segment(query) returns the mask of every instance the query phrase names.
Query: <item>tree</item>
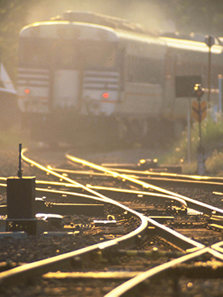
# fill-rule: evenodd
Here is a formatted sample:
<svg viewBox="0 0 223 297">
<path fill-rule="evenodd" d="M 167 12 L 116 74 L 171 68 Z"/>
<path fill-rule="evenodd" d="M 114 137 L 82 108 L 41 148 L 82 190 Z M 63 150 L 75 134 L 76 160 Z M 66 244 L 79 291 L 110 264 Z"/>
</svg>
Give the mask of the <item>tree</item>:
<svg viewBox="0 0 223 297">
<path fill-rule="evenodd" d="M 16 68 L 18 57 L 19 32 L 24 25 L 27 25 L 26 20 L 27 14 L 30 8 L 36 2 L 33 0 L 28 1 L 24 0 L 23 1 L 19 0 L 0 0 L 0 59 L 4 64 L 9 74 L 14 82 L 16 78 Z"/>
<path fill-rule="evenodd" d="M 141 23 L 153 29 L 162 25 L 161 20 L 165 19 L 170 20 L 176 23 L 176 29 L 180 32 L 187 33 L 194 32 L 218 36 L 223 35 L 223 0 L 121 0 L 66 0 L 38 0 L 0 0 L 0 60 L 4 63 L 7 70 L 14 81 L 16 80 L 16 74 L 18 55 L 19 32 L 23 26 L 35 21 L 47 20 L 51 17 L 63 13 L 64 9 L 92 11 L 120 17 Z"/>
</svg>

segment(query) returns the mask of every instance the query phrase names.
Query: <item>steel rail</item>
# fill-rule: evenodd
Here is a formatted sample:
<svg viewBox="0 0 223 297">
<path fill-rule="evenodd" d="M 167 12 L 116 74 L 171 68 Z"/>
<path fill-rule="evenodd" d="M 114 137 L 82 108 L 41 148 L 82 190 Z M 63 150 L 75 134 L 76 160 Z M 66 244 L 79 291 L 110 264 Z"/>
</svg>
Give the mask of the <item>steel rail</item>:
<svg viewBox="0 0 223 297">
<path fill-rule="evenodd" d="M 51 189 L 41 188 L 36 188 L 36 191 L 45 193 L 58 194 L 66 196 L 70 195 L 72 196 L 76 196 L 82 198 L 91 199 L 96 201 L 105 202 L 105 199 L 100 197 L 97 197 L 90 195 L 79 193 L 67 191 Z"/>
<path fill-rule="evenodd" d="M 95 191 L 88 188 L 82 184 L 79 183 L 75 181 L 74 180 L 62 175 L 55 172 L 53 170 L 46 167 L 30 159 L 23 154 L 29 150 L 27 149 L 23 149 L 21 153 L 21 156 L 24 161 L 36 167 L 41 170 L 58 178 L 60 179 L 58 180 L 64 180 L 79 187 L 88 192 L 89 192 L 97 197 L 99 197 L 106 200 L 108 199 L 106 196 L 102 195 L 99 193 Z"/>
<path fill-rule="evenodd" d="M 145 189 L 149 190 L 149 189 L 162 193 L 180 198 L 186 201 L 188 206 L 188 207 L 192 208 L 197 207 L 195 209 L 207 214 L 210 215 L 214 212 L 221 214 L 223 214 L 223 210 L 216 207 L 214 207 L 205 203 L 197 201 L 193 199 L 187 197 L 159 187 L 153 185 L 134 178 L 127 176 L 129 175 L 120 174 L 117 172 L 108 169 L 101 166 L 75 157 L 68 154 L 67 153 L 66 158 L 69 160 L 95 169 L 100 171 L 105 172 L 116 178 L 120 179 L 124 181 L 128 181 L 138 185 Z"/>
<path fill-rule="evenodd" d="M 182 199 L 177 197 L 161 194 L 155 193 L 151 193 L 143 191 L 139 191 L 131 190 L 131 191 L 124 189 L 106 187 L 98 186 L 87 185 L 87 187 L 97 191 L 98 192 L 102 192 L 100 191 L 128 194 L 133 194 L 138 196 L 146 196 L 147 198 L 152 197 L 160 198 L 162 199 L 175 200 L 175 201 L 180 203 L 182 207 L 187 207 L 187 203 Z M 65 187 L 68 188 L 73 188 L 80 189 L 79 185 L 75 185 L 70 183 L 66 183 L 49 181 L 36 180 L 36 184 L 40 185 Z M 37 188 L 35 189 L 39 192 L 46 192 L 51 193 L 50 189 L 42 188 L 44 189 Z M 85 198 L 91 198 L 94 196 L 89 196 L 85 194 L 80 193 L 76 193 L 77 196 Z M 7 185 L 5 184 L 1 184 L 0 182 L 0 187 L 7 187 Z M 69 192 L 68 192 L 64 194 L 69 194 Z M 5 180 L 7 181 L 7 177 Z M 82 186 L 81 189 L 83 189 Z"/>
<path fill-rule="evenodd" d="M 71 252 L 57 256 L 47 259 L 42 260 L 11 269 L 7 271 L 0 273 L 0 284 L 5 285 L 3 284 L 19 282 L 22 279 L 26 279 L 35 274 L 43 274 L 49 271 L 54 269 L 58 270 L 61 266 L 63 267 L 65 263 L 70 262 L 70 260 L 85 253 L 99 249 L 104 249 L 116 246 L 124 241 L 134 237 L 145 231 L 147 227 L 149 222 L 153 224 L 155 223 L 156 227 L 159 227 L 160 224 L 151 219 L 146 218 L 141 214 L 122 205 L 113 200 L 106 197 L 102 196 L 96 198 L 101 198 L 105 202 L 111 203 L 114 205 L 120 206 L 121 208 L 130 212 L 137 215 L 141 220 L 141 225 L 136 229 L 128 234 L 125 235 L 118 238 L 101 243 L 79 250 Z M 24 161 L 34 165 L 39 168 L 67 181 L 71 182 L 75 184 L 77 183 L 51 171 L 50 172 L 43 166 L 25 157 L 23 151 L 22 156 Z M 193 247 L 197 248 L 201 248 L 201 244 L 198 243 L 192 240 L 190 240 Z M 181 237 L 184 238 L 184 236 Z"/>
<path fill-rule="evenodd" d="M 126 244 L 133 239 L 143 232 L 144 232 L 147 226 L 147 221 L 145 217 L 140 214 L 137 214 L 140 219 L 141 217 L 141 225 L 133 231 L 118 238 L 106 241 L 102 243 L 97 244 L 75 251 L 67 253 L 57 256 L 27 264 L 19 267 L 13 268 L 7 271 L 0 273 L 0 285 L 14 284 L 18 283 L 23 280 L 28 279 L 36 275 L 41 275 L 47 272 L 57 270 L 62 268 L 69 263 L 70 266 L 70 261 L 72 262 L 75 257 L 80 256 L 93 251 L 102 250 L 110 248 L 115 247 L 119 244 L 123 244 L 124 241 L 126 241 Z M 125 207 L 123 208 L 131 212 L 133 212 L 129 209 Z M 103 202 L 109 202 L 104 200 L 103 200 Z"/>
<path fill-rule="evenodd" d="M 55 176 L 62 180 L 65 180 L 70 183 L 73 184 L 77 185 L 81 187 L 85 190 L 93 194 L 97 197 L 102 199 L 103 202 L 107 202 L 119 207 L 126 211 L 127 211 L 137 216 L 138 216 L 141 221 L 141 225 L 135 230 L 129 233 L 128 236 L 125 235 L 116 240 L 119 241 L 117 242 L 128 239 L 137 235 L 142 232 L 146 229 L 148 224 L 145 216 L 121 204 L 116 201 L 109 198 L 93 190 L 92 190 L 85 186 L 71 179 L 57 173 L 53 172 L 53 170 L 50 170 L 34 161 L 26 157 L 25 158 L 24 152 L 28 151 L 26 150 L 28 149 L 23 149 L 21 155 L 23 160 L 37 167 L 38 168 Z"/>
<path fill-rule="evenodd" d="M 158 222 L 155 219 L 148 217 L 143 216 L 146 218 L 149 224 L 155 227 L 159 230 L 158 233 L 169 240 L 170 241 L 175 243 L 175 245 L 187 251 L 188 251 L 192 248 L 200 249 L 204 247 L 204 245 L 189 238 L 170 228 Z M 56 194 L 65 195 L 76 196 L 76 193 L 68 192 L 67 191 L 53 190 L 48 189 L 47 192 L 56 193 Z M 88 199 L 92 199 L 101 202 L 111 203 L 110 201 L 106 201 L 103 199 L 98 197 L 90 196 L 82 194 L 81 197 L 87 198 Z M 121 204 L 125 210 L 129 211 L 130 209 Z M 137 214 L 143 215 L 137 211 L 131 211 Z M 39 189 L 40 191 L 45 190 L 43 189 Z"/>
<path fill-rule="evenodd" d="M 116 172 L 133 176 L 144 176 L 149 178 L 152 177 L 157 177 L 157 181 L 159 177 L 165 177 L 168 179 L 175 179 L 189 181 L 206 182 L 210 182 L 210 184 L 215 184 L 221 183 L 223 187 L 223 177 L 202 176 L 196 175 L 190 175 L 174 173 L 160 172 L 156 172 L 148 170 L 142 170 L 122 169 L 114 167 L 109 167 L 102 165 L 101 166 L 103 167 Z M 54 168 L 53 168 L 54 171 L 68 173 L 78 175 L 89 175 L 89 174 L 101 176 L 99 173 L 92 171 L 93 172 L 68 169 Z M 51 169 L 53 167 L 49 166 L 47 166 Z"/>
<path fill-rule="evenodd" d="M 212 245 L 211 244 L 211 248 L 221 253 L 223 253 L 223 246 L 222 248 L 223 244 L 223 241 L 216 243 Z"/>
<path fill-rule="evenodd" d="M 204 247 L 203 245 L 173 230 L 158 222 L 154 219 L 147 216 L 147 220 L 149 224 L 157 228 L 157 233 L 163 237 L 170 242 L 173 243 L 180 248 L 184 250 L 188 251 L 192 248 L 193 250 L 194 248 L 199 249 Z M 62 196 L 77 196 L 77 193 L 73 192 L 62 191 L 58 190 L 46 189 L 37 188 L 36 190 L 41 192 L 45 192 L 54 194 L 58 194 Z M 91 199 L 95 200 L 99 202 L 105 202 L 105 200 L 101 198 L 87 195 L 83 194 L 79 194 L 81 198 Z"/>
<path fill-rule="evenodd" d="M 137 211 L 131 211 L 142 216 L 147 220 L 148 224 L 153 226 L 157 228 L 157 233 L 161 235 L 171 242 L 172 243 L 174 242 L 175 245 L 180 248 L 187 251 L 187 252 L 194 248 L 199 249 L 204 247 L 204 245 L 183 235 L 176 231 L 158 222 L 154 219 L 143 215 Z M 57 194 L 62 195 L 76 196 L 78 194 L 74 192 L 73 193 L 71 192 L 56 190 L 47 189 L 47 193 Z M 79 197 L 95 200 L 99 202 L 108 203 L 112 203 L 109 201 L 105 201 L 104 199 L 97 197 L 96 197 L 83 194 Z M 123 205 L 122 205 L 124 210 L 130 211 L 131 210 Z M 37 188 L 37 191 L 45 191 L 45 189 Z"/>
<path fill-rule="evenodd" d="M 211 189 L 221 191 L 223 190 L 223 183 L 216 182 L 210 181 L 190 180 L 188 179 L 175 179 L 160 177 L 145 177 L 141 178 L 137 176 L 137 178 L 139 178 L 143 181 L 153 183 L 153 184 L 158 186 L 162 186 L 166 185 L 170 187 L 174 186 L 177 187 L 190 187 L 207 189 Z"/>
<path fill-rule="evenodd" d="M 0 285 L 15 284 L 34 276 L 43 274 L 50 271 L 57 271 L 61 269 L 66 266 L 72 266 L 72 261 L 75 262 L 75 258 L 83 255 L 87 253 L 106 248 L 104 244 L 95 244 L 81 249 L 45 259 L 26 264 L 0 273 Z M 111 247 L 116 245 L 116 240 L 112 240 L 107 243 L 107 247 Z"/>
<path fill-rule="evenodd" d="M 192 247 L 201 248 L 204 246 L 202 245 L 201 245 L 195 241 L 189 239 L 181 234 L 170 229 L 160 224 L 158 226 L 158 223 L 154 220 L 150 219 L 152 224 L 155 224 L 157 227 L 160 226 L 159 228 L 164 232 L 169 235 L 169 237 L 173 238 L 176 237 L 178 242 L 179 240 L 181 247 L 183 242 L 183 248 L 188 248 L 192 246 Z M 39 167 L 39 165 L 45 170 L 47 169 L 42 166 L 42 165 L 35 163 L 37 162 L 31 161 L 29 158 L 28 162 L 32 164 Z M 119 203 L 116 205 L 123 207 L 125 207 L 125 209 L 131 212 L 136 214 L 136 215 L 140 213 L 133 211 Z M 56 176 L 70 182 L 71 180 L 73 183 L 73 180 L 67 178 L 56 173 Z M 113 204 L 117 204 L 113 202 L 115 201 L 108 198 L 103 195 L 103 199 L 109 199 L 110 202 L 111 200 Z M 49 173 L 54 174 L 54 173 L 51 169 Z M 25 162 L 28 158 L 26 159 L 24 158 Z M 24 157 L 24 156 L 22 153 L 22 157 Z M 89 189 L 85 187 L 83 187 L 86 189 Z M 76 181 L 75 184 L 77 184 Z M 167 231 L 168 229 L 168 233 Z"/>
<path fill-rule="evenodd" d="M 147 217 L 148 223 L 157 228 L 158 228 L 158 232 L 157 233 L 168 240 L 169 242 L 173 243 L 177 246 L 181 248 L 187 252 L 189 252 L 192 250 L 197 249 L 201 249 L 205 247 L 204 245 L 194 240 L 189 238 L 174 230 L 162 224 L 151 218 Z"/>
<path fill-rule="evenodd" d="M 104 166 L 106 165 L 102 165 L 102 166 L 107 168 L 107 169 L 115 171 L 120 173 L 124 173 L 130 175 L 139 175 L 163 177 L 171 178 L 184 179 L 202 181 L 206 181 L 219 182 L 223 183 L 223 177 L 202 176 L 198 175 L 189 175 L 177 173 L 163 172 L 156 172 L 149 170 L 136 170 L 119 168 Z"/>
<path fill-rule="evenodd" d="M 157 203 L 157 200 L 168 200 L 176 202 L 171 204 L 176 205 L 182 209 L 187 209 L 187 203 L 181 199 L 179 198 L 161 194 L 151 193 L 140 191 L 127 191 L 129 190 L 124 191 L 123 189 L 119 191 L 119 189 L 111 189 L 107 188 L 103 189 L 103 187 L 98 189 L 96 188 L 98 187 L 93 187 L 93 189 L 97 190 L 100 192 L 108 192 L 111 194 L 115 193 L 117 194 L 134 195 L 138 196 L 139 200 L 145 198 L 146 201 L 154 201 L 154 199 Z M 52 189 L 42 188 L 36 188 L 36 190 L 40 195 L 41 196 L 47 196 L 46 193 L 50 194 L 54 193 L 52 192 L 53 190 Z M 79 199 L 77 198 L 83 199 L 88 198 L 93 199 L 96 197 L 85 194 L 74 192 L 72 192 L 75 197 L 76 195 L 77 200 Z M 60 195 L 64 195 L 68 196 L 70 192 L 71 191 L 57 190 L 54 189 L 55 193 L 57 191 L 63 191 L 63 194 Z M 110 199 L 116 199 L 114 197 Z"/>
<path fill-rule="evenodd" d="M 146 196 L 147 198 L 152 197 L 160 198 L 162 199 L 175 200 L 175 201 L 180 203 L 182 207 L 187 207 L 187 205 L 186 201 L 180 198 L 173 196 L 162 194 L 143 191 L 130 190 L 117 188 L 106 187 L 100 186 L 93 186 L 89 184 L 88 183 L 87 187 L 97 191 L 98 192 L 105 192 L 125 194 L 131 194 L 139 196 Z M 55 186 L 79 189 L 79 187 L 75 185 L 69 183 L 46 181 L 42 181 L 38 180 L 37 179 L 36 184 L 40 185 Z"/>
<path fill-rule="evenodd" d="M 100 192 L 115 192 L 125 194 L 132 194 L 137 195 L 138 199 L 140 195 L 141 196 L 146 196 L 146 198 L 151 197 L 166 199 L 171 200 L 175 200 L 175 201 L 180 203 L 182 207 L 187 207 L 187 205 L 186 201 L 180 198 L 173 196 L 163 194 L 147 192 L 145 191 L 129 190 L 116 188 L 112 188 L 99 186 L 94 186 L 88 185 L 88 187 L 89 187 L 96 190 Z"/>
<path fill-rule="evenodd" d="M 147 218 L 148 222 L 153 225 L 156 226 L 165 237 L 169 237 L 172 241 L 174 239 L 175 244 L 180 247 L 184 249 L 196 248 L 199 249 L 204 247 L 203 245 L 177 232 L 161 224 L 150 218 Z M 61 176 L 61 178 L 68 179 L 65 177 Z M 136 213 L 139 213 L 135 211 L 133 211 Z M 52 168 L 51 171 L 53 171 Z M 113 202 L 115 201 L 113 200 L 112 200 Z M 108 199 L 107 196 L 106 198 Z M 104 195 L 103 197 L 105 197 Z"/>
<path fill-rule="evenodd" d="M 72 199 L 73 197 L 76 203 L 78 200 L 82 203 L 85 202 L 86 198 L 88 201 L 89 199 L 100 202 L 105 202 L 104 199 L 90 195 L 80 193 L 57 190 L 53 189 L 43 188 L 35 188 L 36 192 L 42 196 L 46 196 L 46 192 L 48 194 L 56 195 L 55 194 L 61 195 L 63 199 L 64 198 L 68 196 L 72 196 Z M 0 215 L 6 215 L 7 213 L 7 205 L 0 205 Z M 8 186 L 5 184 L 0 184 L 0 187 L 2 187 L 6 188 Z M 46 202 L 48 202 L 47 200 Z M 38 207 L 37 208 L 38 210 Z"/>
<path fill-rule="evenodd" d="M 153 183 L 154 185 L 161 186 L 166 185 L 170 186 L 185 187 L 208 188 L 208 189 L 212 188 L 215 190 L 223 190 L 223 178 L 218 178 L 220 179 L 215 178 L 207 177 L 203 179 L 199 176 L 195 176 L 191 177 L 191 179 L 189 175 L 180 175 L 174 174 L 169 176 L 164 173 L 159 175 L 153 174 L 145 174 L 145 172 L 141 172 L 130 170 L 119 170 L 115 171 L 119 173 L 124 173 L 128 176 L 136 179 L 140 179 L 141 181 Z M 71 174 L 77 176 L 94 177 L 111 178 L 112 176 L 105 173 L 105 174 L 93 171 L 83 171 L 67 169 L 57 168 L 53 168 L 54 172 L 62 172 L 65 174 Z M 50 169 L 52 169 L 51 165 L 47 167 Z M 114 168 L 110 169 L 111 170 L 117 170 Z"/>
<path fill-rule="evenodd" d="M 172 242 L 177 246 L 185 250 L 188 249 L 196 247 L 197 248 L 202 248 L 203 246 L 187 237 L 163 225 L 159 223 L 154 219 L 150 218 L 147 218 L 148 222 L 152 225 L 158 228 L 159 232 L 157 232 L 167 239 Z M 74 192 L 61 191 L 59 190 L 45 189 L 37 188 L 36 190 L 40 192 L 45 192 L 53 194 L 58 194 L 62 196 L 78 196 L 82 198 L 90 199 L 95 200 L 99 202 L 105 202 L 105 200 L 101 198 L 88 195 L 84 194 L 78 194 Z M 127 207 L 126 210 L 128 210 Z"/>
<path fill-rule="evenodd" d="M 143 273 L 141 273 L 117 287 L 104 296 L 105 297 L 117 297 L 122 296 L 135 287 L 144 281 L 173 267 L 173 266 L 181 264 L 190 260 L 192 260 L 207 253 L 221 260 L 223 260 L 223 255 L 212 249 L 208 247 L 202 249 L 183 256 L 165 263 L 155 267 Z"/>
<path fill-rule="evenodd" d="M 168 233 L 172 234 L 171 237 L 177 237 L 178 242 L 182 245 L 185 246 L 193 248 L 201 248 L 204 246 L 199 243 L 186 237 L 179 233 L 160 224 L 154 220 L 150 219 L 149 219 L 140 213 L 129 208 L 119 203 L 118 202 L 103 195 L 99 195 L 99 198 L 103 198 L 103 202 L 106 201 L 112 204 L 122 208 L 133 214 L 140 217 L 142 222 L 146 220 L 146 227 L 148 224 L 148 220 L 150 220 L 150 223 L 155 225 L 162 230 L 168 231 Z M 89 188 L 78 183 L 69 178 L 65 177 L 64 176 L 57 173 L 54 173 L 53 170 L 50 170 L 41 165 L 34 161 L 24 156 L 24 152 L 28 150 L 26 149 L 25 148 L 22 152 L 22 158 L 27 162 L 51 174 L 56 176 L 61 179 L 63 179 L 76 185 L 78 184 L 87 190 L 91 190 Z M 95 193 L 99 194 L 98 193 L 92 190 L 88 192 Z M 120 238 L 124 238 L 125 241 L 125 236 Z M 143 228 L 143 230 L 141 232 L 145 230 Z M 116 240 L 119 241 L 119 239 Z"/>
<path fill-rule="evenodd" d="M 193 258 L 208 252 L 213 255 L 218 256 L 218 252 L 209 248 L 205 248 L 201 247 L 198 251 L 192 253 L 171 261 L 167 263 L 163 264 L 152 269 L 135 277 L 129 281 L 118 287 L 106 295 L 107 297 L 116 296 L 120 296 L 122 295 L 146 279 L 147 279 L 159 273 L 164 270 L 169 268 L 177 264 L 179 259 L 183 262 L 187 261 Z M 148 219 L 148 221 L 154 224 L 155 222 L 155 224 L 158 222 L 151 220 L 153 219 Z M 108 247 L 106 245 L 107 242 L 101 244 L 104 248 Z M 223 261 L 223 255 L 221 254 L 219 256 Z M 111 245 L 112 240 L 109 242 Z M 162 267 L 162 270 L 160 270 L 160 267 Z M 204 245 L 199 244 L 202 246 Z M 123 176 L 120 177 L 123 178 Z M 123 289 L 124 286 L 124 291 Z"/>
<path fill-rule="evenodd" d="M 70 169 L 56 168 L 55 168 L 50 165 L 47 166 L 48 169 L 52 169 L 53 171 L 61 173 L 70 174 L 77 176 L 77 175 L 84 176 L 91 176 L 102 177 L 106 176 L 102 173 L 101 173 L 93 171 L 74 170 Z M 109 175 L 106 177 L 110 177 Z"/>
<path fill-rule="evenodd" d="M 156 172 L 149 170 L 138 170 L 128 169 L 115 167 L 111 167 L 104 165 L 100 165 L 103 167 L 116 172 L 125 174 L 130 175 L 150 177 L 164 177 L 173 179 L 177 179 L 182 180 L 180 179 L 186 180 L 190 180 L 204 182 L 214 182 L 223 184 L 223 177 L 206 176 L 194 175 L 190 175 L 177 173 L 165 172 Z M 79 174 L 88 175 L 89 171 L 66 169 L 64 172 L 66 173 L 75 174 Z M 64 170 L 60 168 L 55 168 L 53 169 L 57 172 L 61 172 Z M 99 173 L 93 172 L 90 173 L 94 174 L 98 174 Z"/>
<path fill-rule="evenodd" d="M 183 196 L 180 197 L 184 197 L 183 199 L 178 196 L 180 195 L 177 195 L 177 197 L 169 194 L 169 199 L 167 195 L 162 197 L 168 199 L 177 200 L 181 203 L 186 207 L 187 203 L 190 204 L 191 209 L 193 207 L 192 205 L 193 203 L 190 198 Z M 65 183 L 57 182 L 59 183 L 54 182 L 50 183 L 51 182 L 37 181 L 36 182 L 37 184 L 41 184 L 52 185 L 60 186 L 62 185 L 66 187 L 69 185 L 71 188 L 71 184 L 69 183 Z M 99 193 L 102 189 L 102 191 L 109 191 L 109 188 L 102 188 L 100 189 L 95 186 L 88 185 L 87 187 L 93 189 L 97 190 Z M 140 193 L 139 191 L 138 195 L 155 196 L 155 193 L 151 195 L 151 194 L 147 192 L 144 192 Z M 204 210 L 204 207 L 199 203 L 198 203 L 200 207 L 199 210 L 200 211 Z M 80 184 L 76 184 L 72 186 L 78 188 L 80 187 Z M 215 208 L 215 209 L 210 210 L 213 211 L 214 211 L 222 213 L 222 212 Z M 7 178 L 2 177 L 0 180 L 7 181 Z M 49 166 L 47 167 L 48 169 L 52 168 L 53 172 L 54 170 L 55 169 Z M 61 169 L 60 172 L 62 172 L 66 171 L 65 169 Z M 169 183 L 171 181 L 167 180 L 166 179 L 165 183 Z M 122 190 L 123 192 L 126 190 L 123 190 L 119 189 L 120 193 Z M 214 184 L 218 187 L 220 185 L 218 184 Z M 114 188 L 110 191 L 116 191 Z M 81 186 L 82 191 L 83 190 L 83 186 Z M 134 192 L 132 191 L 131 191 L 132 193 Z M 160 198 L 162 198 L 161 195 Z M 197 202 L 194 203 L 197 204 Z M 209 214 L 210 212 L 210 211 L 208 212 Z M 1 183 L 0 186 L 1 188 Z"/>
<path fill-rule="evenodd" d="M 102 243 L 97 244 L 75 251 L 56 256 L 46 259 L 23 265 L 19 267 L 13 268 L 7 271 L 0 273 L 0 285 L 16 284 L 24 280 L 37 275 L 41 275 L 47 272 L 62 269 L 66 265 L 72 265 L 72 262 L 75 257 L 83 255 L 93 251 L 102 250 L 115 247 L 120 243 L 122 247 L 122 242 L 129 239 L 129 235 L 139 235 L 139 231 L 140 227 L 137 228 L 137 229 L 128 234 L 112 240 L 106 241 Z M 193 249 L 202 249 L 203 245 L 182 235 L 181 234 L 166 227 L 149 218 L 146 218 L 140 214 L 138 216 L 144 217 L 144 221 L 145 220 L 168 233 L 170 232 L 176 236 L 180 241 L 184 241 Z M 101 200 L 107 203 L 109 201 L 104 201 L 103 199 Z M 189 248 L 186 252 L 190 252 Z M 126 206 L 125 209 L 129 210 Z M 68 194 L 71 195 L 71 193 Z"/>
</svg>

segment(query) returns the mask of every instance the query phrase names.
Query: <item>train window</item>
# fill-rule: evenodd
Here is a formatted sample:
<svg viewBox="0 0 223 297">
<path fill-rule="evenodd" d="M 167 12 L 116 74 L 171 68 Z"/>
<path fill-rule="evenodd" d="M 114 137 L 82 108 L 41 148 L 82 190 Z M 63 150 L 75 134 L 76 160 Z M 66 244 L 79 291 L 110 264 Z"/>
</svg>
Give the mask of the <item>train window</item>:
<svg viewBox="0 0 223 297">
<path fill-rule="evenodd" d="M 53 61 L 55 67 L 65 69 L 69 69 L 78 68 L 79 66 L 79 57 L 77 43 L 76 45 L 73 41 L 61 39 L 60 40 L 56 40 L 52 45 Z"/>
<path fill-rule="evenodd" d="M 127 74 L 128 72 L 128 81 L 131 82 L 145 83 L 156 84 L 160 84 L 162 80 L 163 72 L 162 73 L 163 65 L 162 61 L 148 58 L 144 57 L 139 57 L 129 56 L 127 59 L 128 69 Z"/>
<path fill-rule="evenodd" d="M 33 67 L 37 67 L 46 68 L 49 64 L 49 56 L 50 54 L 49 41 L 44 39 L 36 38 L 24 38 L 20 40 L 20 56 L 19 61 L 21 66 Z"/>
<path fill-rule="evenodd" d="M 83 67 L 87 69 L 108 69 L 115 68 L 117 63 L 117 47 L 114 43 L 96 42 L 87 42 L 81 41 L 77 42 L 69 40 L 62 39 L 52 40 L 54 39 L 34 38 L 24 38 L 20 40 L 20 65 L 23 66 L 30 67 L 49 68 L 50 64 L 56 68 L 61 68 L 65 69 L 70 68 L 78 68 Z"/>
</svg>

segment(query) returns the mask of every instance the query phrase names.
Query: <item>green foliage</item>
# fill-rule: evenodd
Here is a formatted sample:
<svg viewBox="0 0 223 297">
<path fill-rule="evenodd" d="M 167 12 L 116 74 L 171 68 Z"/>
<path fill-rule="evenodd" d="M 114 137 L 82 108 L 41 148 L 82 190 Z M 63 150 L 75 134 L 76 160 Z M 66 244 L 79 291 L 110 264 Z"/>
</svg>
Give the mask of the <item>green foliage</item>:
<svg viewBox="0 0 223 297">
<path fill-rule="evenodd" d="M 222 14 L 223 4 L 222 0 L 195 0 L 197 1 L 191 0 L 186 0 L 182 1 L 175 1 L 176 5 L 174 11 L 174 18 L 177 23 L 177 30 L 182 31 L 194 31 L 200 33 L 218 36 L 222 34 L 223 24 L 223 16 Z"/>
<path fill-rule="evenodd" d="M 202 136 L 202 146 L 204 147 L 206 159 L 206 167 L 207 171 L 215 174 L 221 171 L 223 172 L 223 151 L 222 153 L 223 145 L 223 118 L 221 117 L 215 120 L 209 115 L 206 120 L 202 122 L 201 128 Z M 197 153 L 198 146 L 200 145 L 199 130 L 199 126 L 197 122 L 193 124 L 191 131 L 191 163 L 189 164 L 187 163 L 188 159 L 188 134 L 187 129 L 183 131 L 181 137 L 175 142 L 171 151 L 165 158 L 164 162 L 170 164 L 177 164 L 182 163 L 184 164 L 183 169 L 185 173 L 193 173 L 196 171 Z"/>
<path fill-rule="evenodd" d="M 218 152 L 216 149 L 212 154 L 212 155 L 207 158 L 206 163 L 206 168 L 209 173 L 214 174 L 219 176 L 223 176 L 223 152 Z"/>
<path fill-rule="evenodd" d="M 23 26 L 36 21 L 48 20 L 52 17 L 62 13 L 65 10 L 93 11 L 128 19 L 131 21 L 139 22 L 148 28 L 153 30 L 156 28 L 166 30 L 162 26 L 163 20 L 172 21 L 176 24 L 177 31 L 185 33 L 190 33 L 191 31 L 218 36 L 222 35 L 223 29 L 223 0 L 165 0 L 121 0 L 123 1 L 115 0 L 66 0 L 62 1 L 56 0 L 0 0 L 0 59 L 4 64 L 11 78 L 16 82 L 16 74 L 18 54 L 18 42 L 19 32 Z"/>
<path fill-rule="evenodd" d="M 15 83 L 16 77 L 16 73 L 18 54 L 18 49 L 19 33 L 22 27 L 27 24 L 27 14 L 31 6 L 34 5 L 36 1 L 32 0 L 27 1 L 13 0 L 0 0 L 0 59 L 4 64 L 11 78 Z"/>
</svg>

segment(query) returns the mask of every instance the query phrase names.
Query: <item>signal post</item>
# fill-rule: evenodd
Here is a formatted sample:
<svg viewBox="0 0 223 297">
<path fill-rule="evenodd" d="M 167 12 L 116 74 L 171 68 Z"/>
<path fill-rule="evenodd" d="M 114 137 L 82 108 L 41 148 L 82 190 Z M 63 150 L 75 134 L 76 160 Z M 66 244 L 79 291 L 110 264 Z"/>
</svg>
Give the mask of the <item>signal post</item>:
<svg viewBox="0 0 223 297">
<path fill-rule="evenodd" d="M 206 118 L 207 114 L 207 109 L 206 102 L 204 101 L 201 102 L 201 98 L 203 94 L 204 93 L 200 84 L 196 84 L 194 88 L 194 94 L 197 98 L 197 103 L 195 100 L 193 103 L 192 117 L 199 122 L 199 138 L 200 140 L 197 153 L 198 153 L 197 158 L 198 162 L 197 167 L 197 173 L 200 175 L 204 175 L 206 171 L 205 164 L 205 151 L 203 145 L 201 129 L 201 122 Z"/>
</svg>

